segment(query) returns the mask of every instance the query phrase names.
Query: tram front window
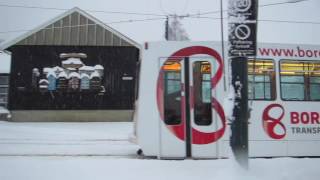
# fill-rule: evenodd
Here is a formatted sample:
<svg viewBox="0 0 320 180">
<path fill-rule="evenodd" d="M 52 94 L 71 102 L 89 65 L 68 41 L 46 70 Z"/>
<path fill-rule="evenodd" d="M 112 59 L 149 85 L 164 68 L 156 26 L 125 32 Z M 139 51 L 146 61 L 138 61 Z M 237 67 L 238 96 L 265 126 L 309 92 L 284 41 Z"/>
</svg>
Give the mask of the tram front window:
<svg viewBox="0 0 320 180">
<path fill-rule="evenodd" d="M 209 62 L 205 61 L 198 61 L 200 62 L 195 62 L 193 65 L 193 85 L 194 101 L 195 105 L 194 109 L 195 123 L 198 125 L 210 125 L 212 122 L 212 117 L 211 96 L 211 66 Z"/>
<path fill-rule="evenodd" d="M 169 61 L 164 64 L 163 68 L 164 72 L 164 120 L 167 125 L 177 125 L 181 123 L 181 67 L 180 63 L 172 61 Z"/>
</svg>

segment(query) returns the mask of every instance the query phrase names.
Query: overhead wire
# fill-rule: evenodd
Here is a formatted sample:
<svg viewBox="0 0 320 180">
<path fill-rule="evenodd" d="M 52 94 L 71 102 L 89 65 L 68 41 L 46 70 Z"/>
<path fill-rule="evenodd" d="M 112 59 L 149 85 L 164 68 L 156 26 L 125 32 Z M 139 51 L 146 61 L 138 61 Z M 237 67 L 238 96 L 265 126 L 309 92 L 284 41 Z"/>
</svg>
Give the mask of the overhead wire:
<svg viewBox="0 0 320 180">
<path fill-rule="evenodd" d="M 92 12 L 100 13 L 115 14 L 133 15 L 151 16 L 166 16 L 162 14 L 149 13 L 145 13 L 129 12 L 113 11 L 95 10 L 90 9 L 86 9 L 83 11 Z M 69 10 L 71 9 L 63 8 L 48 7 L 34 6 L 16 5 L 0 4 L 0 7 L 18 8 L 35 9 L 53 10 L 59 10 L 64 11 Z"/>
<path fill-rule="evenodd" d="M 166 17 L 162 17 L 164 18 L 154 18 L 140 19 L 124 20 L 119 21 L 115 21 L 104 23 L 102 23 L 106 25 L 115 24 L 125 23 L 140 22 L 150 21 L 161 20 L 166 19 Z M 58 27 L 42 28 L 45 30 L 56 29 L 69 28 L 76 27 L 89 26 L 100 25 L 95 23 L 93 24 L 86 24 L 76 25 L 62 26 Z M 26 29 L 22 29 L 20 30 L 16 30 L 4 31 L 0 31 L 0 34 L 10 33 L 23 32 L 32 31 L 31 29 L 27 30 Z"/>
<path fill-rule="evenodd" d="M 309 24 L 316 25 L 320 24 L 320 22 L 317 22 L 313 21 L 315 22 L 309 21 L 297 21 L 281 20 L 277 20 L 265 19 L 261 19 L 257 21 L 270 22 L 284 23 L 288 23 L 301 24 Z"/>
<path fill-rule="evenodd" d="M 113 24 L 128 23 L 149 21 L 162 20 L 166 19 L 169 16 L 174 16 L 172 15 L 166 14 L 168 15 L 163 14 L 147 13 L 123 12 L 117 11 L 113 11 L 93 10 L 84 10 L 86 11 L 93 12 L 97 12 L 115 14 L 137 15 L 150 16 L 162 16 L 157 18 L 135 19 L 123 20 L 104 23 L 105 25 Z M 221 20 L 221 17 L 218 17 L 202 16 L 212 14 L 221 13 L 221 10 L 216 10 L 218 11 L 211 11 L 200 13 L 192 14 L 188 14 L 179 16 L 179 17 L 188 18 L 210 19 L 211 20 Z M 305 24 L 311 24 L 316 25 L 320 24 L 320 22 L 306 21 L 300 21 L 280 20 L 264 19 L 260 19 L 257 21 L 266 22 L 284 23 Z M 7 7 L 28 8 L 38 9 L 55 10 L 68 10 L 70 9 L 62 8 L 45 7 L 35 6 L 11 5 L 3 4 L 0 4 L 0 7 Z M 258 7 L 265 7 L 278 5 L 287 4 L 293 4 L 289 2 L 280 2 L 278 3 L 274 3 L 261 5 Z M 9 33 L 32 31 L 30 30 L 21 29 L 21 30 L 0 31 L 0 34 Z M 83 25 L 65 26 L 57 27 L 53 27 L 55 28 L 74 27 L 96 25 L 94 24 L 87 24 Z M 222 12 L 226 12 L 228 10 L 223 10 Z M 44 28 L 47 29 L 53 29 L 51 28 Z M 225 19 L 227 18 L 222 18 Z"/>
<path fill-rule="evenodd" d="M 162 1 L 160 0 L 160 5 L 161 9 L 164 14 L 148 13 L 127 12 L 115 11 L 95 10 L 89 9 L 85 9 L 85 11 L 92 12 L 102 13 L 113 14 L 120 14 L 133 15 L 152 16 L 163 16 L 161 17 L 174 16 L 170 14 L 166 12 L 165 12 L 162 6 Z M 71 10 L 66 8 L 46 7 L 36 6 L 16 5 L 0 4 L 0 7 L 4 7 L 21 8 L 39 9 L 50 10 L 64 10 L 62 11 Z M 221 12 L 221 10 L 217 10 L 213 11 L 209 11 L 201 13 L 197 13 L 181 15 L 183 17 L 190 17 L 204 15 L 212 14 L 216 14 Z M 266 7 L 278 5 L 289 4 L 295 4 L 291 2 L 277 2 L 279 3 L 274 3 L 259 5 L 259 7 Z M 189 1 L 189 0 L 186 0 L 184 7 L 185 10 L 187 5 L 188 7 Z M 222 10 L 223 12 L 227 12 L 227 10 Z"/>
<path fill-rule="evenodd" d="M 284 2 L 282 2 L 272 3 L 259 5 L 259 7 L 263 7 L 261 8 L 266 7 L 279 5 L 290 4 L 294 4 L 294 3 L 286 1 Z M 221 12 L 221 10 L 218 10 L 214 11 L 209 11 L 201 13 L 196 13 L 188 15 L 190 16 L 195 16 L 204 15 L 213 14 L 217 14 Z M 226 12 L 229 10 L 224 9 L 226 10 L 222 10 L 222 12 Z"/>
<path fill-rule="evenodd" d="M 286 20 L 281 20 L 265 19 L 259 19 L 256 21 L 264 22 L 268 22 L 283 23 L 300 24 L 307 24 L 316 25 L 320 24 L 320 22 L 314 21 L 302 21 Z M 194 18 L 207 19 L 216 20 L 220 20 L 221 18 L 215 17 L 204 16 L 201 16 L 197 17 L 188 17 L 190 18 Z M 223 18 L 224 19 L 229 19 L 227 18 Z"/>
<path fill-rule="evenodd" d="M 299 21 L 281 20 L 264 19 L 260 19 L 257 21 L 262 22 L 268 22 L 281 23 L 300 24 L 304 24 L 319 25 L 320 23 L 320 22 L 304 21 Z M 167 18 L 165 17 L 161 17 L 163 18 L 155 18 L 139 19 L 135 19 L 125 20 L 115 21 L 104 23 L 105 25 L 116 24 L 126 23 L 143 22 L 150 21 L 163 20 Z M 81 24 L 83 25 L 78 25 L 64 26 L 49 28 L 42 28 L 45 29 L 51 29 L 75 27 L 84 26 L 98 25 L 96 24 Z M 200 16 L 194 17 L 190 16 L 192 17 L 185 17 L 185 18 L 204 19 L 217 20 L 221 20 L 221 18 L 212 17 Z M 11 33 L 21 32 L 32 31 L 32 30 L 21 29 L 19 30 L 14 30 L 4 31 L 0 31 L 0 34 Z M 222 19 L 226 19 L 228 18 L 224 18 Z"/>
<path fill-rule="evenodd" d="M 102 13 L 113 14 L 135 15 L 148 16 L 163 16 L 161 17 L 171 16 L 173 16 L 166 12 L 165 12 L 162 6 L 162 1 L 160 0 L 160 5 L 161 9 L 164 14 L 148 13 L 129 12 L 119 11 L 109 11 L 101 10 L 85 9 L 85 11 L 90 12 Z M 48 7 L 36 6 L 17 5 L 1 4 L 0 3 L 0 7 L 20 8 L 33 9 L 55 10 L 59 10 L 64 11 L 69 10 L 71 9 L 65 8 Z M 202 15 L 215 14 L 220 13 L 221 10 L 217 10 L 215 11 L 211 11 L 200 13 L 186 14 L 181 16 L 198 16 Z M 278 5 L 289 4 L 294 4 L 291 2 L 279 2 L 277 3 L 273 3 L 260 5 L 259 7 L 266 7 Z M 189 0 L 186 0 L 183 11 L 185 11 L 185 10 L 189 3 Z M 227 10 L 222 10 L 223 12 L 227 12 Z"/>
</svg>

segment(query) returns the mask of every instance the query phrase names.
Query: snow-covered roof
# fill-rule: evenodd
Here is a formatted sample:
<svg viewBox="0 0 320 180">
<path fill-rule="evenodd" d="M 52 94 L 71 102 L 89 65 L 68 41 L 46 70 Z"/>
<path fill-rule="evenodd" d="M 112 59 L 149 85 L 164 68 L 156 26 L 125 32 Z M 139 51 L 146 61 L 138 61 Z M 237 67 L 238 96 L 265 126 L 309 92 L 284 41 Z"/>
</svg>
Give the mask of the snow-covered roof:
<svg viewBox="0 0 320 180">
<path fill-rule="evenodd" d="M 62 60 L 62 64 L 83 64 L 83 63 L 80 58 L 76 58 L 73 57 L 69 58 L 67 60 L 63 61 Z"/>
<path fill-rule="evenodd" d="M 58 71 L 59 72 L 63 71 L 63 68 L 58 66 L 56 66 L 52 68 L 54 72 L 55 71 Z"/>
<path fill-rule="evenodd" d="M 47 77 L 52 76 L 56 78 L 57 78 L 57 76 L 55 72 L 53 71 L 49 71 L 46 77 L 49 78 Z"/>
<path fill-rule="evenodd" d="M 89 75 L 85 73 L 82 73 L 80 76 L 81 79 L 85 77 L 89 78 Z"/>
<path fill-rule="evenodd" d="M 38 75 L 40 74 L 39 69 L 37 68 L 33 68 L 32 71 L 32 73 L 34 73 Z"/>
<path fill-rule="evenodd" d="M 71 68 L 66 68 L 71 71 L 75 71 L 76 69 L 77 68 L 73 68 L 69 67 Z"/>
<path fill-rule="evenodd" d="M 75 77 L 80 79 L 80 74 L 76 72 L 73 72 L 69 74 L 69 78 Z"/>
<path fill-rule="evenodd" d="M 59 72 L 58 78 L 62 78 L 61 77 L 67 78 L 68 77 L 66 73 L 63 71 L 60 73 Z"/>
<path fill-rule="evenodd" d="M 67 58 L 71 57 L 80 58 L 87 58 L 87 55 L 84 53 L 61 53 L 60 56 L 60 58 Z"/>
<path fill-rule="evenodd" d="M 6 49 L 22 41 L 28 39 L 26 38 L 31 37 L 37 33 L 43 30 L 49 26 L 51 26 L 55 23 L 62 20 L 64 18 L 69 16 L 74 13 L 78 13 L 86 18 L 91 21 L 100 26 L 114 35 L 117 36 L 131 45 L 134 46 L 139 49 L 141 48 L 141 45 L 133 40 L 114 29 L 104 23 L 86 12 L 77 7 L 73 8 L 43 24 L 34 29 L 23 34 L 12 40 L 7 42 L 3 42 L 0 47 L 0 49 Z"/>
<path fill-rule="evenodd" d="M 99 65 L 95 65 L 94 68 L 94 69 L 99 70 L 104 70 L 104 67 L 103 66 L 98 64 Z"/>
<path fill-rule="evenodd" d="M 99 77 L 100 79 L 100 74 L 96 71 L 94 72 L 90 75 L 90 79 L 92 79 L 94 77 Z"/>
<path fill-rule="evenodd" d="M 39 82 L 39 84 L 43 83 L 47 83 L 48 85 L 48 80 L 46 79 L 41 79 Z"/>
<path fill-rule="evenodd" d="M 43 68 L 43 73 L 48 73 L 52 71 L 53 71 L 53 69 L 48 67 L 44 67 L 46 68 Z"/>
<path fill-rule="evenodd" d="M 96 69 L 94 67 L 90 66 L 81 66 L 83 67 L 79 68 L 79 70 L 88 71 L 93 71 Z"/>
</svg>

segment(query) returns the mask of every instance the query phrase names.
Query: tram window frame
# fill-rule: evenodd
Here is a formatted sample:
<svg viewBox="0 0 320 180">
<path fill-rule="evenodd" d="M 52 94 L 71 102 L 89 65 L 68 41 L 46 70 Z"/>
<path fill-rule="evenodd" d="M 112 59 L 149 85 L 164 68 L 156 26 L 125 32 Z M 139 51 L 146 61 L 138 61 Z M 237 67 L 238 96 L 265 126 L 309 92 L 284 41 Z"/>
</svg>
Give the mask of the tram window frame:
<svg viewBox="0 0 320 180">
<path fill-rule="evenodd" d="M 312 82 L 310 81 L 311 77 L 318 77 L 320 78 L 320 61 L 314 60 L 303 60 L 285 59 L 281 59 L 279 62 L 279 66 L 280 92 L 281 99 L 284 101 L 308 101 L 320 101 L 320 96 L 319 99 L 311 99 L 311 85 L 318 85 L 320 88 L 320 79 L 319 81 L 319 82 Z M 319 66 L 319 76 L 314 76 L 310 73 L 314 73 L 314 71 L 304 71 L 303 70 L 302 75 L 294 75 L 298 77 L 303 77 L 303 83 L 299 82 L 296 83 L 292 82 L 288 82 L 291 84 L 303 84 L 303 99 L 299 99 L 295 98 L 291 99 L 283 98 L 283 91 L 282 84 L 284 84 L 282 80 L 283 76 L 282 78 L 281 72 L 283 72 L 282 70 L 282 66 L 281 66 L 283 62 L 296 62 L 294 63 L 301 62 L 305 62 L 311 64 L 311 63 L 318 64 Z M 284 71 L 287 72 L 291 72 L 289 71 Z M 305 67 L 303 66 L 302 66 L 303 68 Z M 287 82 L 286 82 L 287 84 L 289 83 Z"/>
<path fill-rule="evenodd" d="M 312 99 L 312 94 L 311 89 L 312 91 L 311 85 L 318 85 L 320 90 L 320 76 L 317 78 L 319 78 L 319 82 L 312 82 L 310 77 L 310 80 L 309 82 L 310 86 L 310 93 L 309 91 L 310 95 L 310 97 L 309 95 L 310 99 Z M 311 100 L 313 101 L 320 101 L 320 96 L 319 99 Z M 316 77 L 314 76 L 310 76 L 312 77 Z"/>
<path fill-rule="evenodd" d="M 211 82 L 212 72 L 212 68 L 215 66 L 207 60 L 200 60 L 202 61 L 197 61 L 193 62 L 192 66 L 193 88 L 194 108 L 194 121 L 196 125 L 201 126 L 209 126 L 213 123 L 212 110 L 212 86 Z M 206 87 L 209 83 L 209 100 L 207 99 L 206 95 L 207 95 L 204 91 L 204 90 L 208 90 Z M 205 67 L 205 65 L 209 65 L 209 72 L 211 73 L 203 72 L 208 70 Z M 201 67 L 198 69 L 196 69 L 196 67 Z M 196 79 L 197 75 L 199 79 Z M 196 70 L 200 70 L 198 71 L 194 71 Z M 198 86 L 195 85 L 198 84 Z"/>
<path fill-rule="evenodd" d="M 276 64 L 274 59 L 264 59 L 259 58 L 255 59 L 248 59 L 248 100 L 261 101 L 275 101 L 277 98 L 276 83 Z M 263 81 L 256 82 L 256 77 L 258 77 L 257 73 L 252 72 L 250 75 L 249 62 L 254 62 L 256 63 L 260 61 L 261 62 L 265 61 L 265 62 L 269 61 L 272 63 L 273 67 L 273 71 L 269 72 L 269 74 L 267 73 L 262 74 L 262 75 L 264 79 Z M 250 85 L 253 84 L 253 81 L 255 85 L 258 84 L 263 84 L 263 98 L 258 98 L 254 92 L 256 92 L 255 87 L 254 85 Z M 269 84 L 269 91 L 270 97 L 268 98 L 266 94 L 266 84 Z M 255 94 L 250 95 L 250 90 L 253 89 L 255 90 L 251 92 Z M 267 81 L 266 82 L 265 77 L 269 77 L 269 81 Z M 251 82 L 249 76 L 252 75 L 253 77 Z"/>
<path fill-rule="evenodd" d="M 179 71 L 175 70 L 165 70 L 164 65 L 169 62 L 165 62 L 163 66 L 163 83 L 164 87 L 163 91 L 163 105 L 164 105 L 163 109 L 164 121 L 166 125 L 181 125 L 182 121 L 182 106 L 181 104 L 182 98 L 181 94 L 182 90 L 181 84 L 182 76 L 182 64 L 179 62 L 174 62 L 177 63 L 181 66 L 180 67 Z M 178 114 L 179 118 L 175 120 L 168 119 L 168 114 L 169 110 L 165 108 L 168 107 L 166 104 L 168 100 L 172 100 L 172 98 L 167 97 L 167 93 L 168 89 L 167 84 L 168 86 L 168 80 L 173 81 L 177 81 L 179 84 L 179 91 L 175 92 L 176 93 L 180 95 L 180 101 L 179 106 L 177 109 L 181 112 L 178 112 Z M 172 72 L 179 74 L 178 76 L 174 75 L 174 78 L 170 78 L 170 79 L 167 78 L 169 73 L 173 73 Z M 171 105 L 175 103 L 167 103 Z M 179 78 L 175 78 L 178 77 L 179 75 Z M 176 97 L 175 100 L 177 100 Z"/>
</svg>

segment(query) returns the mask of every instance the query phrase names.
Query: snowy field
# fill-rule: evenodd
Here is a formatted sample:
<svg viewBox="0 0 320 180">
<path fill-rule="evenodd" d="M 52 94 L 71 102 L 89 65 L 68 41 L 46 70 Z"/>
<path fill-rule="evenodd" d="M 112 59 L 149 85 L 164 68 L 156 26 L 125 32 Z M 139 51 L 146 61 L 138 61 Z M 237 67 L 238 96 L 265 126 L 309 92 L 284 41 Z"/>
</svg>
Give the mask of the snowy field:
<svg viewBox="0 0 320 180">
<path fill-rule="evenodd" d="M 133 129 L 132 124 L 127 122 L 117 123 L 102 123 L 98 122 L 88 123 L 13 123 L 0 121 L 0 155 L 30 155 L 38 156 L 43 155 L 58 155 L 62 156 L 67 155 L 105 155 L 103 156 L 114 155 L 120 156 L 127 155 L 135 155 L 138 148 L 138 146 L 129 142 L 129 138 L 132 134 Z"/>
<path fill-rule="evenodd" d="M 320 180 L 320 169 L 319 171 L 320 158 L 285 158 L 263 159 L 250 159 L 250 171 L 243 171 L 232 159 L 210 160 L 172 160 L 140 159 L 135 157 L 135 153 L 139 146 L 128 142 L 133 130 L 133 123 L 12 123 L 0 121 L 0 180 L 62 180 L 67 179 L 84 180 L 121 179 L 125 180 L 130 179 L 148 180 L 183 179 L 187 180 L 202 179 L 237 180 L 253 180 L 257 179 L 268 180 L 272 179 L 287 180 Z"/>
</svg>

